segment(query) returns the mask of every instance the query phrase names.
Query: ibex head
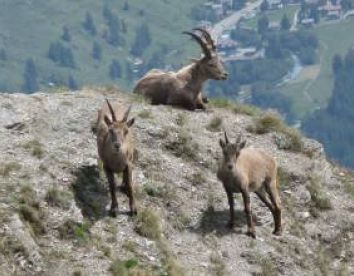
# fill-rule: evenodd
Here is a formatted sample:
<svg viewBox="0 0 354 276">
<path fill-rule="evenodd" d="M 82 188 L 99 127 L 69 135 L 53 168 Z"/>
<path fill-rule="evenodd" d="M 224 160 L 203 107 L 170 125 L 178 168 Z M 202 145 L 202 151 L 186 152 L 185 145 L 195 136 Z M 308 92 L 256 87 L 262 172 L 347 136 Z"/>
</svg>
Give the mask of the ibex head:
<svg viewBox="0 0 354 276">
<path fill-rule="evenodd" d="M 227 80 L 228 74 L 224 67 L 223 63 L 221 59 L 218 55 L 216 49 L 216 45 L 209 32 L 204 29 L 200 28 L 196 28 L 193 30 L 201 32 L 201 36 L 199 36 L 193 32 L 182 32 L 185 34 L 189 35 L 198 42 L 202 49 L 204 55 L 201 59 L 197 60 L 198 65 L 199 64 L 201 72 L 205 77 L 209 79 L 222 80 Z"/>
<path fill-rule="evenodd" d="M 219 141 L 221 148 L 222 148 L 224 160 L 223 161 L 229 170 L 233 170 L 234 167 L 236 163 L 236 161 L 239 156 L 241 151 L 245 146 L 246 145 L 246 141 L 242 139 L 241 135 L 236 139 L 235 143 L 230 143 L 225 130 L 224 134 L 225 140 L 224 142 L 221 138 Z"/>
<path fill-rule="evenodd" d="M 128 117 L 131 109 L 131 105 L 129 107 L 125 113 L 122 120 L 118 121 L 116 117 L 115 113 L 108 99 L 106 99 L 108 107 L 110 111 L 112 119 L 111 119 L 106 115 L 104 116 L 104 120 L 107 126 L 109 131 L 108 132 L 109 138 L 112 144 L 112 148 L 118 152 L 120 151 L 126 140 L 126 138 L 129 132 L 129 128 L 134 124 L 135 120 L 135 118 L 128 120 Z"/>
</svg>

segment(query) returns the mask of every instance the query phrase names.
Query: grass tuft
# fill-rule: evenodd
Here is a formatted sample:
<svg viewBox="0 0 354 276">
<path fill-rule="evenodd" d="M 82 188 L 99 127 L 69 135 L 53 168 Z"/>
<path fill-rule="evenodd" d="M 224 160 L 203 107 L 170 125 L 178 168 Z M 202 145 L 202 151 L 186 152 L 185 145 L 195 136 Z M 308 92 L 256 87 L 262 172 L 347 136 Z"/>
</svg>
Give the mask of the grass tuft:
<svg viewBox="0 0 354 276">
<path fill-rule="evenodd" d="M 29 151 L 31 154 L 39 159 L 40 159 L 44 156 L 44 152 L 45 153 L 43 144 L 41 143 L 37 140 L 34 139 L 29 141 L 24 144 L 23 143 L 23 148 Z"/>
<path fill-rule="evenodd" d="M 218 132 L 221 131 L 223 121 L 221 120 L 223 119 L 217 116 L 214 116 L 210 121 L 207 126 L 206 125 L 207 130 L 214 132 Z"/>
<path fill-rule="evenodd" d="M 161 237 L 162 231 L 159 217 L 152 208 L 146 208 L 141 210 L 140 210 L 137 215 L 135 221 L 135 230 L 141 235 L 150 239 L 155 240 L 159 240 Z"/>
<path fill-rule="evenodd" d="M 59 189 L 53 187 L 48 190 L 46 195 L 45 198 L 49 206 L 58 207 L 64 209 L 69 209 L 72 197 L 72 194 L 66 191 L 57 190 Z"/>
<path fill-rule="evenodd" d="M 10 176 L 11 173 L 15 171 L 19 171 L 21 169 L 21 165 L 19 163 L 15 162 L 8 162 L 10 163 L 6 163 L 0 164 L 0 174 L 2 177 L 6 177 Z"/>
<path fill-rule="evenodd" d="M 320 210 L 328 210 L 332 209 L 332 205 L 330 200 L 327 196 L 323 190 L 323 189 L 322 185 L 320 181 L 317 177 L 313 177 L 310 179 L 310 183 L 311 184 L 307 185 L 307 188 L 310 193 L 312 202 L 313 202 L 313 207 L 314 207 Z"/>
<path fill-rule="evenodd" d="M 71 219 L 67 219 L 58 229 L 58 231 L 61 239 L 75 239 L 79 244 L 83 244 L 87 242 L 90 238 L 90 233 L 89 231 L 91 224 L 87 222 L 81 223 L 75 221 Z"/>
</svg>

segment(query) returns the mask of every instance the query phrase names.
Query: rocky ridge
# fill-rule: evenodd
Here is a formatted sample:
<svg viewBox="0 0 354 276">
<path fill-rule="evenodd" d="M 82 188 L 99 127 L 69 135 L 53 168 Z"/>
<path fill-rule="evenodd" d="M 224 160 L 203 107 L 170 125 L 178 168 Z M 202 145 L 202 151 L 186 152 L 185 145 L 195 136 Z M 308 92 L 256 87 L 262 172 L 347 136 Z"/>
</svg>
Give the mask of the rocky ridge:
<svg viewBox="0 0 354 276">
<path fill-rule="evenodd" d="M 300 136 L 301 149 L 294 151 L 283 149 L 288 139 L 287 133 L 276 128 L 258 134 L 254 126 L 264 114 L 235 108 L 229 105 L 213 107 L 207 112 L 190 112 L 166 106 L 151 106 L 140 99 L 111 88 L 86 88 L 81 91 L 73 92 L 22 94 L 0 94 L 0 176 L 0 275 L 261 275 L 350 275 L 354 273 L 354 174 L 327 161 L 322 144 Z M 226 196 L 221 183 L 217 181 L 215 173 L 220 156 L 219 139 L 224 128 L 233 140 L 242 132 L 249 146 L 260 148 L 276 157 L 279 167 L 279 183 L 283 205 L 284 234 L 280 237 L 271 235 L 273 222 L 271 214 L 254 195 L 251 200 L 256 223 L 257 240 L 247 237 L 241 197 L 235 195 L 236 225 L 233 230 L 226 229 L 226 224 L 229 216 Z M 133 129 L 139 154 L 133 176 L 139 211 L 137 218 L 127 216 L 128 207 L 127 196 L 118 192 L 120 213 L 117 218 L 110 218 L 107 211 L 110 201 L 107 183 L 97 158 L 95 137 L 92 131 L 92 123 L 105 97 L 125 103 L 133 103 L 132 116 L 137 117 Z"/>
</svg>

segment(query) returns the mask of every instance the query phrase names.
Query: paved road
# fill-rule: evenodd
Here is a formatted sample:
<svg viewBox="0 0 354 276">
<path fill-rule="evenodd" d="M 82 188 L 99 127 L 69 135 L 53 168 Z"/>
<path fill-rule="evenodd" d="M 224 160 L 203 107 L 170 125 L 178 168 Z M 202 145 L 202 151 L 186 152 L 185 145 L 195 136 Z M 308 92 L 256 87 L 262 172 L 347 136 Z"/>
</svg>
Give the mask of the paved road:
<svg viewBox="0 0 354 276">
<path fill-rule="evenodd" d="M 223 31 L 229 29 L 233 28 L 236 24 L 242 17 L 242 16 L 251 11 L 259 7 L 261 4 L 263 0 L 258 0 L 256 1 L 248 4 L 242 9 L 233 13 L 229 16 L 220 21 L 214 25 L 211 31 L 211 34 L 216 38 L 220 37 Z"/>
</svg>

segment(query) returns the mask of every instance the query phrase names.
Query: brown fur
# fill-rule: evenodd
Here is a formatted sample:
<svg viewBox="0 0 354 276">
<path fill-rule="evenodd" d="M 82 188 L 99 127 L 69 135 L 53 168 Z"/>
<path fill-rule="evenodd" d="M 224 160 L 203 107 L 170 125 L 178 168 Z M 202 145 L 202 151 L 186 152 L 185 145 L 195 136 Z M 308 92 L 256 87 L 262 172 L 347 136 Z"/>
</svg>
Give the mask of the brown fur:
<svg viewBox="0 0 354 276">
<path fill-rule="evenodd" d="M 206 108 L 205 104 L 208 100 L 202 96 L 202 89 L 203 85 L 208 79 L 225 80 L 228 75 L 224 68 L 222 63 L 215 50 L 215 45 L 208 45 L 208 39 L 205 43 L 200 38 L 195 35 L 194 37 L 201 45 L 204 52 L 204 57 L 182 68 L 176 72 L 167 72 L 157 69 L 152 69 L 143 77 L 138 81 L 134 89 L 134 93 L 140 94 L 150 99 L 152 104 L 159 104 L 179 106 L 190 110 L 201 109 L 205 109 Z"/>
<path fill-rule="evenodd" d="M 131 214 L 135 214 L 136 210 L 132 185 L 132 170 L 135 151 L 134 139 L 129 128 L 134 122 L 134 118 L 128 121 L 127 118 L 129 110 L 123 106 L 118 104 L 111 104 L 114 114 L 111 112 L 107 101 L 98 112 L 97 123 L 97 144 L 99 156 L 103 163 L 103 165 L 110 187 L 112 203 L 110 212 L 112 216 L 115 216 L 118 209 L 118 204 L 115 193 L 116 189 L 116 184 L 114 178 L 114 173 L 119 173 L 123 172 L 123 187 L 126 191 L 128 195 Z"/>
<path fill-rule="evenodd" d="M 255 192 L 265 205 L 269 208 L 273 215 L 275 226 L 273 234 L 280 235 L 282 231 L 281 220 L 281 203 L 278 192 L 276 180 L 277 176 L 277 170 L 276 161 L 272 157 L 260 150 L 251 148 L 244 148 L 246 142 L 241 142 L 240 136 L 236 143 L 229 143 L 225 132 L 225 142 L 220 139 L 220 145 L 223 151 L 223 160 L 218 170 L 217 175 L 218 179 L 222 181 L 225 190 L 228 198 L 230 209 L 230 220 L 228 224 L 231 228 L 234 222 L 233 193 L 241 193 L 243 197 L 247 219 L 248 229 L 247 233 L 251 236 L 255 238 L 255 231 L 251 213 L 250 200 L 250 193 Z"/>
</svg>

